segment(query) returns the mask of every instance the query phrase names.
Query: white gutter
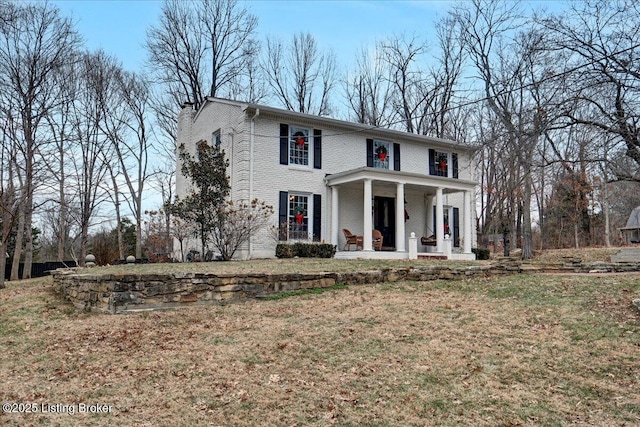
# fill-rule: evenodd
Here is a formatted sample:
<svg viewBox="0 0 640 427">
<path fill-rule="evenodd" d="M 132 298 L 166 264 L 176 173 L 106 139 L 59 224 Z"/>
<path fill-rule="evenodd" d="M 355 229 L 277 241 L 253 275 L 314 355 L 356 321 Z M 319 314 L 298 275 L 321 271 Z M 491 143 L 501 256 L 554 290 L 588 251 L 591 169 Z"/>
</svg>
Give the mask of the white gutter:
<svg viewBox="0 0 640 427">
<path fill-rule="evenodd" d="M 253 190 L 254 172 L 254 152 L 255 130 L 255 119 L 259 116 L 260 112 L 260 108 L 256 108 L 254 116 L 250 118 L 250 148 L 249 171 L 249 197 L 248 204 L 254 199 Z M 253 257 L 252 256 L 252 239 L 250 234 L 249 239 L 249 258 Z"/>
</svg>

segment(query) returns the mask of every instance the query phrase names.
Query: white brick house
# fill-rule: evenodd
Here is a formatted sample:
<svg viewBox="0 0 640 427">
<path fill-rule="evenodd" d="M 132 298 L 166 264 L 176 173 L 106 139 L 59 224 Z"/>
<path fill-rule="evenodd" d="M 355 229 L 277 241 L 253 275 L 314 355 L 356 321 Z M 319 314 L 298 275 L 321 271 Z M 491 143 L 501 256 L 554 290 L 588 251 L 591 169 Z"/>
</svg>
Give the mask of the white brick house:
<svg viewBox="0 0 640 427">
<path fill-rule="evenodd" d="M 454 247 L 452 258 L 473 259 L 475 211 L 475 183 L 472 179 L 472 152 L 469 148 L 449 141 L 258 105 L 209 97 L 196 112 L 190 104 L 185 104 L 178 117 L 178 145 L 183 143 L 192 154 L 195 150 L 195 143 L 202 139 L 221 146 L 229 159 L 230 195 L 233 200 L 259 198 L 274 207 L 273 227 L 283 223 L 291 224 L 283 237 L 289 241 L 312 240 L 337 245 L 339 257 L 408 258 L 410 232 L 418 236 L 418 252 L 426 254 L 444 254 L 447 247 L 449 234 Z M 276 241 L 269 229 L 252 236 L 250 243 L 239 256 L 243 258 L 274 257 Z M 344 228 L 362 237 L 362 247 L 345 247 Z M 182 198 L 186 193 L 188 185 L 177 164 L 177 195 Z M 375 228 L 383 234 L 383 251 L 374 251 L 372 232 Z M 430 245 L 422 245 L 419 238 L 435 236 Z M 199 247 L 195 242 L 187 242 L 185 250 Z"/>
</svg>

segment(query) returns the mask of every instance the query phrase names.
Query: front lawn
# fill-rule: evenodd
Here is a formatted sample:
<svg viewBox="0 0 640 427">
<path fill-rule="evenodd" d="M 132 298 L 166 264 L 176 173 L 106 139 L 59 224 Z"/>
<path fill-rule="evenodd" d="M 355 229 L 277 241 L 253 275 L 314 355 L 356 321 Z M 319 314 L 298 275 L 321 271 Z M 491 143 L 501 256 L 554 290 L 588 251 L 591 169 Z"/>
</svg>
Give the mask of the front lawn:
<svg viewBox="0 0 640 427">
<path fill-rule="evenodd" d="M 35 404 L 40 411 L 56 404 L 76 409 L 76 413 L 0 413 L 0 425 L 17 426 L 34 425 L 57 426 L 98 425 L 156 426 L 277 426 L 570 425 L 640 425 L 640 316 L 630 301 L 640 296 L 640 275 L 579 276 L 563 275 L 516 275 L 464 281 L 411 282 L 356 286 L 274 300 L 191 307 L 180 310 L 121 315 L 84 314 L 60 302 L 48 278 L 11 283 L 0 294 L 0 401 Z M 78 413 L 79 405 L 109 405 L 111 412 L 99 414 Z"/>
</svg>

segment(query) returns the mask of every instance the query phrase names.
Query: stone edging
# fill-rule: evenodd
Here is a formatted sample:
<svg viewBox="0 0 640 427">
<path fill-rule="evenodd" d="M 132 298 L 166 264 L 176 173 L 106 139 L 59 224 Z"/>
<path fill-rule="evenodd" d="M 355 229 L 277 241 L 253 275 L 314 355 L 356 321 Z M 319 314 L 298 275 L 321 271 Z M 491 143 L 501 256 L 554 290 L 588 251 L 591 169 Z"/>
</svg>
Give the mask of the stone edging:
<svg viewBox="0 0 640 427">
<path fill-rule="evenodd" d="M 186 305 L 202 303 L 237 301 L 304 289 L 326 288 L 339 284 L 347 285 L 405 281 L 456 280 L 465 278 L 524 273 L 593 273 L 640 272 L 640 264 L 626 264 L 596 263 L 590 264 L 574 263 L 534 265 L 508 259 L 493 264 L 460 268 L 441 266 L 390 268 L 380 270 L 353 272 L 289 273 L 265 274 L 221 274 L 181 273 L 151 274 L 93 274 L 84 269 L 61 269 L 53 272 L 54 287 L 63 297 L 77 307 L 89 311 L 116 313 L 181 307 Z"/>
</svg>

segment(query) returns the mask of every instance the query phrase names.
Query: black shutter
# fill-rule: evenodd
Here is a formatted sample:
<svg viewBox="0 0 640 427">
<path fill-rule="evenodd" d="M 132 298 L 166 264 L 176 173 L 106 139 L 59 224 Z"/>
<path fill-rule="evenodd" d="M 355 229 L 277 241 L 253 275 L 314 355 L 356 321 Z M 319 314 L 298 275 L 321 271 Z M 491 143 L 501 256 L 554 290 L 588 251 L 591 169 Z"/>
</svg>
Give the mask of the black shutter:
<svg viewBox="0 0 640 427">
<path fill-rule="evenodd" d="M 374 163 L 373 152 L 373 139 L 368 139 L 366 140 L 367 158 L 367 167 L 373 167 Z"/>
<path fill-rule="evenodd" d="M 288 224 L 287 226 L 288 218 L 288 192 L 284 191 L 280 191 L 279 196 L 279 213 L 278 228 L 279 240 L 287 240 L 287 232 Z"/>
<path fill-rule="evenodd" d="M 458 177 L 458 157 L 457 153 L 452 153 L 452 162 L 453 178 L 457 179 Z"/>
<path fill-rule="evenodd" d="M 321 194 L 314 194 L 313 197 L 313 241 L 320 241 L 321 239 Z"/>
<path fill-rule="evenodd" d="M 394 166 L 394 170 L 396 171 L 400 171 L 400 144 L 394 142 L 393 146 Z"/>
<path fill-rule="evenodd" d="M 429 149 L 429 174 L 432 175 L 436 175 L 435 164 L 435 150 L 433 149 Z"/>
<path fill-rule="evenodd" d="M 286 124 L 280 124 L 280 164 L 287 165 L 289 157 L 289 126 Z"/>
<path fill-rule="evenodd" d="M 314 169 L 322 169 L 322 154 L 321 129 L 314 129 L 313 133 L 314 135 L 313 139 L 314 161 Z"/>
<path fill-rule="evenodd" d="M 460 245 L 459 239 L 460 235 L 459 224 L 459 208 L 454 207 L 453 210 L 453 246 L 455 247 L 459 247 Z"/>
</svg>

